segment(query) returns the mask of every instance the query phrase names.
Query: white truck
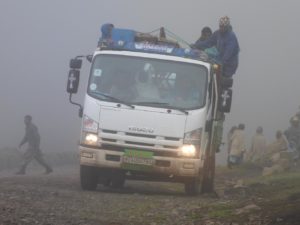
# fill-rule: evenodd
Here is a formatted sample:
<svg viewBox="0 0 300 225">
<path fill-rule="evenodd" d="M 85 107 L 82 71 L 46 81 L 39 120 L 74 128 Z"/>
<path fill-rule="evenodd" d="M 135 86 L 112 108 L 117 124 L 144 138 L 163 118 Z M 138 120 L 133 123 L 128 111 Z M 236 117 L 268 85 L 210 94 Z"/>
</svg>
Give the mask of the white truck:
<svg viewBox="0 0 300 225">
<path fill-rule="evenodd" d="M 70 60 L 70 69 L 67 85 L 70 103 L 80 106 L 79 114 L 82 119 L 82 124 L 79 148 L 80 156 L 80 173 L 81 187 L 85 190 L 93 190 L 100 184 L 120 189 L 124 184 L 126 179 L 132 179 L 154 181 L 178 182 L 185 184 L 185 192 L 190 195 L 195 195 L 201 192 L 208 192 L 213 190 L 215 166 L 215 154 L 220 144 L 222 133 L 222 125 L 225 113 L 230 111 L 232 93 L 231 89 L 232 81 L 227 79 L 225 83 L 221 76 L 221 66 L 212 62 L 203 52 L 189 48 L 183 48 L 176 42 L 166 39 L 164 32 L 156 36 L 125 29 L 112 28 L 110 37 L 102 40 L 93 55 L 83 56 L 78 56 Z M 79 81 L 82 58 L 86 58 L 91 64 L 89 78 L 83 107 L 79 104 L 72 101 L 72 94 L 77 93 Z"/>
</svg>

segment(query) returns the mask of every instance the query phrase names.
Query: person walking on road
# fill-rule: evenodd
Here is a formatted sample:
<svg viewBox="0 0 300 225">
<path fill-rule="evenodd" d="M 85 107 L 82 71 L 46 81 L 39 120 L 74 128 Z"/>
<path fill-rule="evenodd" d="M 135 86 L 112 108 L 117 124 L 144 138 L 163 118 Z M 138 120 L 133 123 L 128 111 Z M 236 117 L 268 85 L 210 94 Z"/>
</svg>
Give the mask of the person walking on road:
<svg viewBox="0 0 300 225">
<path fill-rule="evenodd" d="M 53 172 L 53 170 L 46 162 L 43 157 L 42 153 L 40 149 L 40 136 L 38 130 L 38 128 L 32 122 L 32 118 L 29 114 L 24 117 L 25 129 L 25 135 L 19 145 L 19 148 L 21 148 L 23 144 L 28 143 L 28 147 L 24 155 L 23 154 L 23 159 L 24 161 L 20 168 L 20 169 L 16 174 L 20 175 L 24 175 L 26 172 L 26 168 L 29 163 L 34 159 L 46 169 L 45 174 L 49 174 L 49 173 Z"/>
</svg>

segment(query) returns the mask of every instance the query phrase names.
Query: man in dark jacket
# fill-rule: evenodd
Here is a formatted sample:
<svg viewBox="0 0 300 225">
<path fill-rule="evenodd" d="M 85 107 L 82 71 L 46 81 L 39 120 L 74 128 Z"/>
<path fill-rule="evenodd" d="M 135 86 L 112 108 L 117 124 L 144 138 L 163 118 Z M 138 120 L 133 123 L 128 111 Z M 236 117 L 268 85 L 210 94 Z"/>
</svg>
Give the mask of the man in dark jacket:
<svg viewBox="0 0 300 225">
<path fill-rule="evenodd" d="M 26 168 L 29 163 L 34 159 L 35 159 L 46 169 L 45 174 L 49 174 L 53 171 L 51 167 L 47 164 L 43 158 L 40 148 L 40 136 L 37 128 L 32 122 L 32 118 L 29 114 L 24 117 L 24 121 L 26 128 L 25 136 L 20 143 L 19 146 L 20 149 L 23 144 L 28 143 L 28 148 L 24 155 L 24 161 L 20 169 L 16 174 L 23 175 L 26 173 Z"/>
<path fill-rule="evenodd" d="M 192 46 L 202 50 L 215 46 L 218 50 L 219 54 L 217 58 L 217 61 L 222 64 L 223 76 L 227 77 L 231 77 L 236 72 L 238 65 L 238 55 L 240 50 L 239 45 L 237 38 L 235 34 L 232 30 L 229 17 L 226 16 L 219 19 L 219 29 L 213 33 L 211 37 L 207 40 L 203 41 L 199 40 Z"/>
<path fill-rule="evenodd" d="M 201 31 L 201 35 L 197 42 L 200 41 L 204 41 L 208 40 L 211 36 L 212 35 L 212 31 L 211 28 L 206 26 L 207 27 L 204 27 Z"/>
</svg>

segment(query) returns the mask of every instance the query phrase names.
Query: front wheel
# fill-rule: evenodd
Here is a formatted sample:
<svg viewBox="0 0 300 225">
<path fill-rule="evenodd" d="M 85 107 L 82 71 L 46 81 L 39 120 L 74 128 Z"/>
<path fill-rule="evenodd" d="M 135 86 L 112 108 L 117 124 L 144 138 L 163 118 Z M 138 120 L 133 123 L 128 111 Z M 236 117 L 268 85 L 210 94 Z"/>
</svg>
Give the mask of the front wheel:
<svg viewBox="0 0 300 225">
<path fill-rule="evenodd" d="M 184 185 L 185 185 L 185 193 L 188 195 L 195 196 L 193 195 L 198 195 L 200 193 L 201 189 L 201 181 L 200 177 L 198 177 L 186 182 Z"/>
<path fill-rule="evenodd" d="M 214 185 L 215 167 L 215 152 L 213 149 L 212 155 L 207 155 L 207 156 L 204 162 L 203 172 L 202 183 L 201 192 L 204 193 L 210 193 L 214 191 Z"/>
<path fill-rule="evenodd" d="M 95 190 L 97 186 L 98 180 L 97 172 L 97 168 L 88 166 L 81 165 L 80 168 L 80 178 L 81 186 L 83 190 Z"/>
</svg>

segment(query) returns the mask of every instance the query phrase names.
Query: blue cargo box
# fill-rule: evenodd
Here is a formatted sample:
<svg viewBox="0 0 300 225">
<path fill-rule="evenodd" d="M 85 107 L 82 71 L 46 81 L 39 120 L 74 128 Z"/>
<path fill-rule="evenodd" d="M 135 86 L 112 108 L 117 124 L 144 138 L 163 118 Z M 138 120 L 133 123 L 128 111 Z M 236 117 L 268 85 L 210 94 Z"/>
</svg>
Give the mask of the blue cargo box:
<svg viewBox="0 0 300 225">
<path fill-rule="evenodd" d="M 115 28 L 113 29 L 112 30 L 112 40 L 115 42 L 117 42 L 121 40 L 125 42 L 126 43 L 130 42 L 134 42 L 135 38 L 135 31 L 133 30 L 127 29 L 123 29 Z"/>
</svg>

